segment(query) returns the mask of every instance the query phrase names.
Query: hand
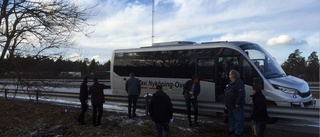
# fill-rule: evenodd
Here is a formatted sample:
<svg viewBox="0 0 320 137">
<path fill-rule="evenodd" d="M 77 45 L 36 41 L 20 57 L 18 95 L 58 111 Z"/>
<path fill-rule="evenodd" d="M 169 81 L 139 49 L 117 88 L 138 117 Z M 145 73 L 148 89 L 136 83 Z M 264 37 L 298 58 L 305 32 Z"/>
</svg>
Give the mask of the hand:
<svg viewBox="0 0 320 137">
<path fill-rule="evenodd" d="M 236 103 L 235 107 L 238 108 L 241 106 L 237 104 Z"/>
<path fill-rule="evenodd" d="M 193 92 L 191 91 L 188 93 L 191 95 L 193 95 Z"/>
</svg>

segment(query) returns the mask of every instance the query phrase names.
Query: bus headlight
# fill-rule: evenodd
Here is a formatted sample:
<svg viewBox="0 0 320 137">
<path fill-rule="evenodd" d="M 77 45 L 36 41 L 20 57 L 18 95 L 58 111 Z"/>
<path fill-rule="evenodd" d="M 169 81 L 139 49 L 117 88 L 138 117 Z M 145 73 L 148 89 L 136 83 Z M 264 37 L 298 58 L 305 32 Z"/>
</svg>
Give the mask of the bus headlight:
<svg viewBox="0 0 320 137">
<path fill-rule="evenodd" d="M 275 88 L 280 90 L 286 93 L 291 94 L 297 94 L 298 92 L 298 90 L 294 89 L 281 86 L 277 85 L 274 85 Z"/>
</svg>

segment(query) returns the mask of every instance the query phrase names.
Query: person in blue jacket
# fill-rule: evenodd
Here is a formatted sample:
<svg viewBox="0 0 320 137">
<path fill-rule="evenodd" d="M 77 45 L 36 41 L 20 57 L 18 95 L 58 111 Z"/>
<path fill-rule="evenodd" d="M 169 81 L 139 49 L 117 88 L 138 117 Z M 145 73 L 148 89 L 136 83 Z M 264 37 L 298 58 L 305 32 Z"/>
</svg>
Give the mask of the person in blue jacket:
<svg viewBox="0 0 320 137">
<path fill-rule="evenodd" d="M 131 118 L 136 116 L 136 108 L 137 100 L 141 92 L 141 88 L 140 81 L 138 78 L 135 78 L 135 73 L 131 72 L 133 73 L 130 73 L 130 78 L 126 81 L 125 85 L 125 89 L 128 94 L 128 117 Z M 131 108 L 133 112 L 131 114 Z"/>
<path fill-rule="evenodd" d="M 245 93 L 244 84 L 242 80 L 240 78 L 238 71 L 234 70 L 230 70 L 229 74 L 230 84 L 227 85 L 226 90 L 226 104 L 228 115 L 228 134 L 235 134 L 236 136 L 240 136 L 243 134 L 244 124 L 244 113 Z"/>
</svg>

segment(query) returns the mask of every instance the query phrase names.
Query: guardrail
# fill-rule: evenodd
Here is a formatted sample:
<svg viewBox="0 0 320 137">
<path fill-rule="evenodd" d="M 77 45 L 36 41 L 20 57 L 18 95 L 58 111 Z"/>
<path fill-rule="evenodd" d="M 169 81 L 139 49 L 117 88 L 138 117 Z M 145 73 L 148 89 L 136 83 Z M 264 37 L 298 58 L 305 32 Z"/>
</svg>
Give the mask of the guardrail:
<svg viewBox="0 0 320 137">
<path fill-rule="evenodd" d="M 301 108 L 285 107 L 271 106 L 273 107 L 268 107 L 268 113 L 270 117 L 289 118 L 294 119 L 311 120 L 318 121 L 319 119 L 319 108 Z M 13 94 L 30 95 L 31 92 L 32 94 L 31 95 L 35 97 L 38 103 L 39 97 L 48 97 L 66 98 L 71 99 L 78 99 L 79 95 L 78 93 L 60 92 L 42 92 L 38 90 L 24 90 L 6 89 L 2 89 L 5 93 L 5 97 L 7 100 L 8 94 Z M 199 101 L 198 104 L 199 109 L 199 113 L 200 115 L 204 115 L 215 116 L 217 112 L 223 112 L 224 110 L 224 103 L 211 102 L 203 101 Z M 105 98 L 106 102 L 115 102 L 127 104 L 127 96 L 111 95 L 105 95 Z M 172 103 L 175 110 L 184 110 L 186 109 L 185 104 L 185 100 L 179 99 L 171 99 Z M 148 115 L 147 111 L 148 107 L 146 107 L 148 103 L 150 96 L 146 95 L 148 96 L 138 98 L 138 106 L 142 106 L 147 108 L 146 109 L 146 115 Z M 246 104 L 245 108 L 245 112 L 246 114 L 250 114 L 251 110 L 251 106 Z"/>
<path fill-rule="evenodd" d="M 320 89 L 320 82 L 308 82 L 309 88 L 310 86 L 310 91 L 318 91 L 319 93 Z"/>
</svg>

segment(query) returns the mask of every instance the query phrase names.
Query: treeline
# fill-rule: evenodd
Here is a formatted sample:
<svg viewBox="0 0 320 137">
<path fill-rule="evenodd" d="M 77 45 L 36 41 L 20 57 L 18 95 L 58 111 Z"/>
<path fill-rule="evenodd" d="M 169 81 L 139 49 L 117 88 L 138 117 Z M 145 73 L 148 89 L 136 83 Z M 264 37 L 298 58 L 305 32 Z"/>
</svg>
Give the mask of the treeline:
<svg viewBox="0 0 320 137">
<path fill-rule="evenodd" d="M 63 72 L 81 72 L 81 77 L 92 74 L 92 73 L 100 71 L 109 71 L 110 67 L 110 60 L 103 64 L 101 64 L 93 58 L 90 62 L 88 58 L 86 58 L 83 60 L 74 61 L 63 59 L 61 55 L 58 59 L 54 59 L 46 57 L 36 57 L 38 58 L 30 57 L 23 57 L 17 56 L 13 59 L 14 61 L 5 60 L 2 62 L 8 62 L 1 65 L 0 70 L 0 77 L 5 78 L 59 78 L 63 78 L 67 77 L 61 75 L 66 73 Z"/>
<path fill-rule="evenodd" d="M 306 58 L 301 56 L 302 51 L 301 53 L 298 48 L 294 52 L 289 55 L 287 61 L 286 61 L 282 64 L 281 65 L 284 70 L 287 74 L 302 78 L 303 79 L 307 81 L 319 81 L 319 75 L 320 71 L 319 66 L 320 66 L 319 61 L 319 59 L 317 55 L 317 52 L 313 51 L 307 59 Z"/>
</svg>

